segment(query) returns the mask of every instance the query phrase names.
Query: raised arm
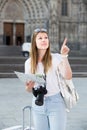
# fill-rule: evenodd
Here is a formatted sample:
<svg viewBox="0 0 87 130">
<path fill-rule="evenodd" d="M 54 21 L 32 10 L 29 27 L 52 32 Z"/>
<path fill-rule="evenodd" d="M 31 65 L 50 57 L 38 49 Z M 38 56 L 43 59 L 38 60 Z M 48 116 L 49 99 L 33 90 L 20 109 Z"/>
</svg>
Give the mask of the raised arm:
<svg viewBox="0 0 87 130">
<path fill-rule="evenodd" d="M 67 42 L 67 38 L 65 38 L 62 46 L 60 52 L 62 56 L 62 60 L 63 59 L 60 65 L 59 64 L 59 68 L 61 72 L 65 79 L 71 79 L 72 77 L 72 70 L 68 60 L 68 54 L 70 50 L 66 44 Z"/>
</svg>

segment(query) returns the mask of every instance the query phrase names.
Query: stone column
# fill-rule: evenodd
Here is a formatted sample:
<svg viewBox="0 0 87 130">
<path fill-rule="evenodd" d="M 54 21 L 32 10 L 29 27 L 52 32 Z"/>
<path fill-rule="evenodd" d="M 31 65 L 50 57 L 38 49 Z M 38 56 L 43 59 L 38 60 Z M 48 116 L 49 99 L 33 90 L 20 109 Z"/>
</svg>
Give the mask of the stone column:
<svg viewBox="0 0 87 130">
<path fill-rule="evenodd" d="M 51 50 L 55 52 L 57 52 L 59 49 L 59 27 L 58 14 L 58 4 L 57 0 L 52 1 L 54 0 L 50 0 L 49 5 L 49 33 L 51 44 Z"/>
<path fill-rule="evenodd" d="M 4 33 L 3 30 L 4 26 L 3 28 L 3 23 L 4 22 L 0 21 L 0 45 L 6 44 L 4 43 L 3 42 L 3 37 L 4 39 L 3 34 Z"/>
<path fill-rule="evenodd" d="M 87 54 L 87 19 L 86 6 L 83 2 L 80 2 L 79 6 L 80 10 L 78 17 L 79 17 L 79 29 L 78 27 L 79 31 L 79 35 L 78 33 L 79 37 L 80 49 L 82 51 L 83 51 L 84 54 L 85 50 Z"/>
<path fill-rule="evenodd" d="M 16 24 L 14 20 L 13 25 L 13 45 L 16 45 Z"/>
</svg>

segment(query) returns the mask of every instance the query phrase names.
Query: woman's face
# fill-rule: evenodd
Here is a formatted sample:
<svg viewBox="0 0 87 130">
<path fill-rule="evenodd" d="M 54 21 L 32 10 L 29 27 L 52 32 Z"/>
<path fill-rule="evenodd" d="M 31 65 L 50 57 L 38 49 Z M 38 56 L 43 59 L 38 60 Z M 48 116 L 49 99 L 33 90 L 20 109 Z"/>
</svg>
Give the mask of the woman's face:
<svg viewBox="0 0 87 130">
<path fill-rule="evenodd" d="M 49 46 L 49 41 L 48 36 L 45 32 L 41 32 L 37 34 L 36 39 L 36 47 L 40 50 L 46 50 Z"/>
</svg>

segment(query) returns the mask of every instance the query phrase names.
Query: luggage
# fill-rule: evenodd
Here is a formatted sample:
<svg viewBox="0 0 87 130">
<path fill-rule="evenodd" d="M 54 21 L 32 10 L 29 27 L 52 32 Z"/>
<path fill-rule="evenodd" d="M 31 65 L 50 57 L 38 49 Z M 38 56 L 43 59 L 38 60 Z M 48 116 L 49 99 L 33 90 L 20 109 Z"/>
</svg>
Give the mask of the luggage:
<svg viewBox="0 0 87 130">
<path fill-rule="evenodd" d="M 34 127 L 31 126 L 32 121 L 32 117 L 31 113 L 32 111 L 32 107 L 30 106 L 25 106 L 23 109 L 23 130 L 35 130 Z M 29 117 L 29 121 L 27 122 L 29 122 L 29 126 L 26 127 L 25 124 L 26 126 L 25 117 L 25 113 L 27 109 L 29 112 L 29 116 L 27 115 Z"/>
<path fill-rule="evenodd" d="M 23 113 L 23 124 L 22 125 L 14 126 L 8 127 L 10 128 L 2 129 L 3 130 L 35 130 L 34 127 L 31 126 L 32 120 L 32 114 L 31 116 L 32 111 L 32 107 L 30 106 L 26 106 L 22 109 Z M 26 121 L 25 118 L 27 118 L 27 122 L 29 123 L 27 127 L 26 125 Z M 29 115 L 28 113 L 26 117 L 25 114 L 28 112 L 26 111 L 28 110 Z M 26 112 L 26 113 L 25 113 L 25 112 Z"/>
</svg>

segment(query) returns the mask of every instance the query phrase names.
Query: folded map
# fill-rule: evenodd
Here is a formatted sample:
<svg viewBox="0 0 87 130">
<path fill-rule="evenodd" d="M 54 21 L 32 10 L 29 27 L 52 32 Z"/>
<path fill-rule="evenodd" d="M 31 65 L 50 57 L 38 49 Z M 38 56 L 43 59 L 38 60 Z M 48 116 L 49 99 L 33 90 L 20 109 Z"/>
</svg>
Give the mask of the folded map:
<svg viewBox="0 0 87 130">
<path fill-rule="evenodd" d="M 36 74 L 26 74 L 22 72 L 14 71 L 14 72 L 21 81 L 25 83 L 28 81 L 33 81 L 38 83 L 39 84 L 44 84 L 45 82 L 45 81 L 42 75 Z"/>
</svg>

